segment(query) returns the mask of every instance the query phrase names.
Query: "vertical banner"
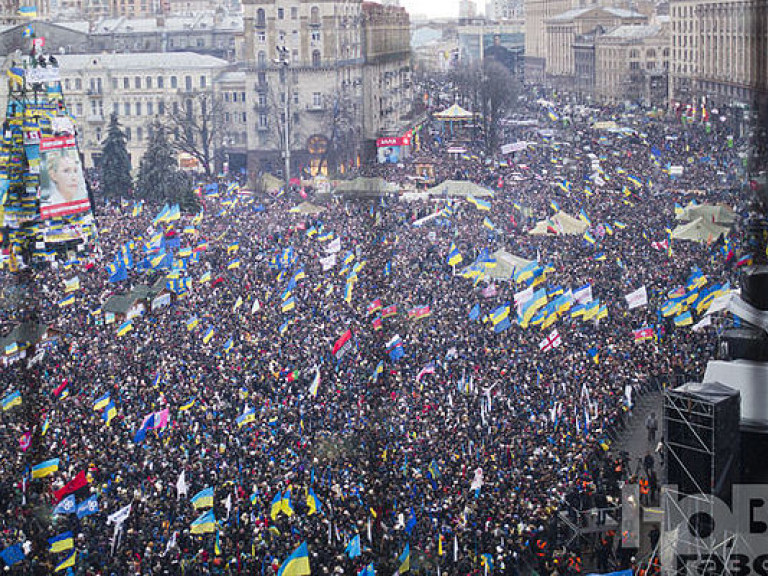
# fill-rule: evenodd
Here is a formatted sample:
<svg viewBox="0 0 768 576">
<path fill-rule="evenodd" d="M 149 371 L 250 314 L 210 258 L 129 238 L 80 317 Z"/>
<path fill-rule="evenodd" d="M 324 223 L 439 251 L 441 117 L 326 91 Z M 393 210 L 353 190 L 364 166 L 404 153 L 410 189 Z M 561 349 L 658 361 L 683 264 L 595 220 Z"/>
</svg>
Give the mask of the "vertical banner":
<svg viewBox="0 0 768 576">
<path fill-rule="evenodd" d="M 40 210 L 41 218 L 46 219 L 56 218 L 87 211 L 90 207 L 86 185 L 74 135 L 63 137 L 42 139 L 39 146 L 40 156 Z"/>
</svg>

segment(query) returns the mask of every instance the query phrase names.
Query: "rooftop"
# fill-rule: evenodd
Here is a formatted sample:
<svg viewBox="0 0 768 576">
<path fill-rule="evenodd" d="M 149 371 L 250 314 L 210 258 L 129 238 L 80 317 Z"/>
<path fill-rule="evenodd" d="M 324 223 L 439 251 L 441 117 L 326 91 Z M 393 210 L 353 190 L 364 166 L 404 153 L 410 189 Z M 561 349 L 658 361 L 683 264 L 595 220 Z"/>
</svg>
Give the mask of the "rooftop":
<svg viewBox="0 0 768 576">
<path fill-rule="evenodd" d="M 623 25 L 617 27 L 604 35 L 604 38 L 640 39 L 646 38 L 658 35 L 663 28 L 659 25 Z"/>
<path fill-rule="evenodd" d="M 166 53 L 126 53 L 104 54 L 77 54 L 57 55 L 60 67 L 64 70 L 82 70 L 90 67 L 123 70 L 134 69 L 163 68 L 168 70 L 179 69 L 223 68 L 230 65 L 227 61 L 212 56 L 189 52 L 168 52 Z"/>
</svg>

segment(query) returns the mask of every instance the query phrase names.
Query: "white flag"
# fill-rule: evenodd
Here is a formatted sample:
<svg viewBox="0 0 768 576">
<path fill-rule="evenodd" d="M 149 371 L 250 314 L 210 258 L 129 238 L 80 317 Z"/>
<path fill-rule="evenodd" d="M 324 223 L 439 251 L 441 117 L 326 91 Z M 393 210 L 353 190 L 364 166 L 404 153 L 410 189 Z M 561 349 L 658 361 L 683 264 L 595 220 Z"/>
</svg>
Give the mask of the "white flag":
<svg viewBox="0 0 768 576">
<path fill-rule="evenodd" d="M 514 294 L 514 299 L 515 305 L 518 309 L 524 304 L 532 298 L 534 291 L 533 286 Z"/>
<path fill-rule="evenodd" d="M 629 310 L 636 308 L 647 305 L 648 303 L 647 291 L 645 286 L 642 287 L 624 296 L 627 302 Z"/>
<path fill-rule="evenodd" d="M 320 372 L 319 367 L 315 367 L 315 375 L 313 380 L 310 386 L 309 391 L 313 398 L 317 396 L 319 386 L 321 377 L 320 376 Z"/>
<path fill-rule="evenodd" d="M 324 272 L 329 270 L 336 265 L 336 254 L 334 253 L 326 257 L 319 260 L 322 266 L 322 269 Z"/>
<path fill-rule="evenodd" d="M 705 316 L 692 327 L 692 331 L 697 332 L 701 331 L 706 327 L 712 324 L 712 316 Z"/>
<path fill-rule="evenodd" d="M 573 292 L 573 299 L 576 304 L 585 304 L 593 300 L 592 289 L 592 285 L 587 285 Z"/>
<path fill-rule="evenodd" d="M 552 349 L 560 345 L 562 341 L 557 329 L 555 329 L 541 342 L 539 346 L 541 351 L 547 351 Z"/>
<path fill-rule="evenodd" d="M 333 254 L 338 253 L 341 249 L 341 239 L 337 236 L 326 248 L 326 253 Z"/>
<path fill-rule="evenodd" d="M 131 509 L 131 504 L 128 505 L 109 515 L 107 519 L 107 524 L 116 523 L 116 531 L 128 517 L 130 513 Z"/>
<path fill-rule="evenodd" d="M 231 492 L 230 494 L 228 494 L 227 498 L 224 503 L 225 507 L 227 511 L 227 518 L 228 520 L 231 512 L 232 506 Z"/>
<path fill-rule="evenodd" d="M 181 497 L 182 494 L 187 495 L 188 493 L 188 486 L 185 480 L 185 472 L 183 469 L 180 474 L 176 484 L 177 494 L 177 499 Z"/>
<path fill-rule="evenodd" d="M 261 306 L 259 301 L 258 298 L 254 298 L 254 301 L 251 309 L 251 313 L 253 314 L 257 312 L 261 309 Z"/>
</svg>

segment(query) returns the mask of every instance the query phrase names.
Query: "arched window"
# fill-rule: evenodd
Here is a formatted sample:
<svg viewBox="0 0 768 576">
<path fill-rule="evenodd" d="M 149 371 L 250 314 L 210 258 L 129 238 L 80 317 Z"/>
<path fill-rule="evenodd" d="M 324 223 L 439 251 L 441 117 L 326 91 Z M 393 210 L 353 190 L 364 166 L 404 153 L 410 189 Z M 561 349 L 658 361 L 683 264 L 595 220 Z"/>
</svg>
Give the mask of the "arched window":
<svg viewBox="0 0 768 576">
<path fill-rule="evenodd" d="M 310 25 L 319 26 L 320 24 L 320 14 L 319 7 L 313 6 L 310 11 Z"/>
<path fill-rule="evenodd" d="M 259 8 L 256 13 L 256 22 L 255 26 L 262 27 L 266 26 L 266 21 L 265 12 L 263 8 Z"/>
<path fill-rule="evenodd" d="M 655 49 L 648 49 L 646 52 L 646 59 L 655 59 L 656 57 L 656 53 Z"/>
<path fill-rule="evenodd" d="M 636 59 L 640 57 L 640 55 L 639 50 L 635 49 L 631 49 L 629 53 L 629 58 L 633 58 Z"/>
<path fill-rule="evenodd" d="M 312 55 L 312 66 L 315 67 L 319 67 L 321 64 L 321 54 L 319 50 L 313 50 Z"/>
<path fill-rule="evenodd" d="M 266 58 L 266 52 L 262 50 L 258 52 L 257 61 L 259 66 L 266 66 L 267 59 Z"/>
</svg>

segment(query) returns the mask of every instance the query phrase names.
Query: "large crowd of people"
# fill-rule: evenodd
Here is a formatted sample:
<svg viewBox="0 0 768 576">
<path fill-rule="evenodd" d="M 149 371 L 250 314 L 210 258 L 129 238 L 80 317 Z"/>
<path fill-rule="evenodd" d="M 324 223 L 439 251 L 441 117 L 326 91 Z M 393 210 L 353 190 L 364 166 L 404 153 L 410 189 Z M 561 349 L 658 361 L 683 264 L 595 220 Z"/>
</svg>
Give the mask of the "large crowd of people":
<svg viewBox="0 0 768 576">
<path fill-rule="evenodd" d="M 726 202 L 740 212 L 738 138 L 733 147 L 722 127 L 605 109 L 569 114 L 531 101 L 518 111 L 540 125 L 505 126 L 504 141 L 528 141 L 529 147 L 506 158 L 486 156 L 469 141 L 467 155 L 448 157 L 438 123 L 422 127 L 419 151 L 401 166 L 361 167 L 360 172 L 406 183 L 416 160 L 433 163 L 438 181 L 456 177 L 492 187 L 489 211 L 458 197 L 402 201 L 395 195 L 374 199 L 308 197 L 326 210 L 311 215 L 289 211 L 303 199 L 291 192 L 271 198 L 243 194 L 225 184 L 201 189 L 202 212 L 164 223 L 154 221 L 160 207 L 99 198 L 96 213 L 100 237 L 90 250 L 71 261 L 36 267 L 25 280 L 36 304 L 33 319 L 61 333 L 44 354 L 3 367 L 0 395 L 20 391 L 23 403 L 0 413 L 0 549 L 21 543 L 26 556 L 10 573 L 50 574 L 74 549 L 73 574 L 272 574 L 305 541 L 313 574 L 356 574 L 369 565 L 383 575 L 408 569 L 423 574 L 577 574 L 585 560 L 606 569 L 630 567 L 632 553 L 608 536 L 593 551 L 563 546 L 554 517 L 571 506 L 608 508 L 629 474 L 615 463 L 614 436 L 631 421 L 632 396 L 700 377 L 716 343 L 713 328 L 694 331 L 659 313 L 662 303 L 699 267 L 709 283 L 736 282 L 738 243 L 672 241 L 671 249 L 659 248 L 675 225 L 675 203 Z M 590 285 L 608 315 L 587 322 L 566 312 L 550 327 L 512 325 L 498 333 L 486 316 L 527 286 L 512 279 L 466 278 L 459 272 L 479 256 L 502 250 L 541 263 L 550 295 Z M 189 289 L 173 295 L 170 304 L 127 321 L 103 308 L 110 296 L 168 277 L 170 270 L 139 265 L 157 236 L 180 239 L 180 247 L 166 249 L 185 267 L 166 281 L 191 278 Z M 595 244 L 578 235 L 528 235 L 535 221 L 553 215 L 553 203 L 567 214 L 587 216 Z M 83 471 L 88 481 L 73 492 L 77 505 L 96 494 L 99 511 L 86 515 L 54 512 L 63 487 Z M 106 266 L 126 257 L 131 252 L 126 279 L 110 283 Z M 67 531 L 73 533 L 73 547 L 59 553 L 48 551 L 47 540 Z M 624 296 L 645 285 L 649 304 L 629 310 Z M 30 478 L 31 466 L 58 458 L 58 470 L 41 478 Z M 216 522 L 200 535 L 192 524 L 211 507 Z M 630 131 L 609 133 L 592 127 L 596 120 L 613 120 Z M 5 334 L 19 321 L 21 314 L 8 307 L 0 322 Z M 74 304 L 65 304 L 64 281 L 79 278 Z M 193 505 L 193 496 L 212 487 L 212 507 Z M 556 328 L 561 344 L 541 351 L 539 345 Z M 438 210 L 444 216 L 418 228 L 413 222 Z M 636 341 L 633 330 L 651 327 L 653 338 Z M 447 264 L 452 245 L 463 256 L 461 265 Z M 4 293 L 21 280 L 3 271 Z M 334 354 L 334 347 L 349 329 L 350 341 Z M 19 442 L 29 432 L 33 441 L 26 451 Z M 359 535 L 360 554 L 349 544 Z"/>
</svg>

